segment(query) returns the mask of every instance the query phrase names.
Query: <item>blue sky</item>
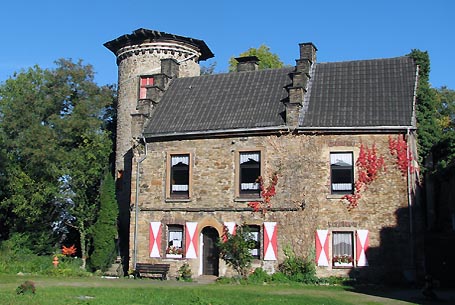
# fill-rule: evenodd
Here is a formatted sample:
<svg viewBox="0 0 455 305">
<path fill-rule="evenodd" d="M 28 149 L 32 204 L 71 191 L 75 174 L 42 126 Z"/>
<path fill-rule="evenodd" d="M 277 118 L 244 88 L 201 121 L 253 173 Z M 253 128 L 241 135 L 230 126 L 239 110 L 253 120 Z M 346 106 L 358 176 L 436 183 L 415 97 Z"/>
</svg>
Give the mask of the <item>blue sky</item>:
<svg viewBox="0 0 455 305">
<path fill-rule="evenodd" d="M 324 1 L 290 0 L 277 2 L 261 1 L 221 1 L 217 0 L 191 1 L 153 1 L 83 0 L 77 1 L 41 0 L 37 1 L 2 1 L 0 8 L 0 82 L 3 82 L 15 72 L 36 65 L 45 68 L 54 67 L 53 62 L 60 58 L 82 59 L 84 63 L 93 65 L 96 73 L 96 82 L 101 85 L 117 83 L 117 67 L 114 55 L 102 44 L 139 28 L 146 28 L 204 40 L 216 56 L 204 64 L 217 62 L 216 72 L 227 72 L 228 59 L 252 47 L 256 48 L 263 44 L 267 45 L 285 64 L 294 65 L 299 55 L 298 42 L 313 42 L 318 48 L 318 62 L 328 62 L 403 56 L 415 48 L 429 52 L 431 61 L 430 81 L 434 87 L 446 86 L 455 90 L 455 40 L 454 27 L 455 0 L 382 0 L 372 1 L 364 0 Z"/>
</svg>

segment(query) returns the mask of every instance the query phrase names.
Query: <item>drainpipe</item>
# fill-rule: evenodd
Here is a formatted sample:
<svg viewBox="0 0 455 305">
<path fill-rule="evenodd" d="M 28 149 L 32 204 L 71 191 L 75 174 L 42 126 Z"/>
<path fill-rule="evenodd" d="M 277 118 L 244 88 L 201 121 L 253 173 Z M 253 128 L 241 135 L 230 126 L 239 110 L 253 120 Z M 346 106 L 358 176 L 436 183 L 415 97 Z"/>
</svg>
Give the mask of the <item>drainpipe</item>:
<svg viewBox="0 0 455 305">
<path fill-rule="evenodd" d="M 409 214 L 409 219 L 410 241 L 410 262 L 412 275 L 412 279 L 415 280 L 415 276 L 414 272 L 415 270 L 414 247 L 415 243 L 414 238 L 413 211 L 413 208 L 411 192 L 412 192 L 411 177 L 411 173 L 410 164 L 408 164 L 407 169 L 407 195 Z M 406 135 L 406 145 L 407 143 L 406 149 L 407 157 L 408 159 L 411 153 L 409 145 L 410 145 L 410 130 L 408 127 Z"/>
<path fill-rule="evenodd" d="M 137 250 L 138 244 L 137 246 L 138 241 L 137 240 L 138 222 L 138 218 L 139 208 L 138 204 L 139 190 L 139 185 L 140 181 L 139 176 L 140 164 L 146 159 L 147 155 L 147 144 L 145 138 L 143 137 L 142 139 L 144 143 L 145 149 L 145 153 L 138 161 L 137 159 L 136 170 L 136 181 L 135 202 L 135 218 L 134 235 L 134 239 L 133 260 L 133 267 L 134 271 L 136 269 L 137 257 Z"/>
</svg>

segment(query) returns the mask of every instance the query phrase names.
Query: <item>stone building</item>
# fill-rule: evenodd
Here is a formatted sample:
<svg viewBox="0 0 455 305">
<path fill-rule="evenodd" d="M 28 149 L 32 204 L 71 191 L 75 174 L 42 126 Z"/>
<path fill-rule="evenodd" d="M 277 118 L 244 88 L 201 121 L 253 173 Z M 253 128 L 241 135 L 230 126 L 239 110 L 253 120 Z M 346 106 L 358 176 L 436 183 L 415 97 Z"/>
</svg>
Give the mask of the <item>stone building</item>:
<svg viewBox="0 0 455 305">
<path fill-rule="evenodd" d="M 151 30 L 139 29 L 105 44 L 116 56 L 119 69 L 116 166 L 118 198 L 121 206 L 122 256 L 131 270 L 139 262 L 165 262 L 171 265 L 171 274 L 175 275 L 184 262 L 188 262 L 194 275 L 231 275 L 232 271 L 220 259 L 216 244 L 225 228 L 234 234 L 237 225 L 248 225 L 256 242 L 253 251 L 254 267 L 261 267 L 271 273 L 277 271 L 288 250 L 300 256 L 314 256 L 321 276 L 344 275 L 401 279 L 404 275 L 413 277 L 421 257 L 417 233 L 420 221 L 418 213 L 413 213 L 415 202 L 416 151 L 415 146 L 415 96 L 417 68 L 413 60 L 407 57 L 327 63 L 316 63 L 316 47 L 311 43 L 303 43 L 295 48 L 301 52 L 294 67 L 258 71 L 258 59 L 253 56 L 238 59 L 238 72 L 200 76 L 199 62 L 214 56 L 204 41 Z"/>
</svg>

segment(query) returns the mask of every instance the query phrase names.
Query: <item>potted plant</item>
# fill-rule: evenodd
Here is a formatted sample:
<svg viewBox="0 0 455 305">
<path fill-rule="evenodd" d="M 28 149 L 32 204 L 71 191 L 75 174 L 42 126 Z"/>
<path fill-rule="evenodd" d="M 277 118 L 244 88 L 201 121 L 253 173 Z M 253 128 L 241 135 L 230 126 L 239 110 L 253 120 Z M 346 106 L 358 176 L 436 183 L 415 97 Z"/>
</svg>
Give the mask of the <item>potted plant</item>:
<svg viewBox="0 0 455 305">
<path fill-rule="evenodd" d="M 166 257 L 169 258 L 182 258 L 183 254 L 183 249 L 178 247 L 173 246 L 169 246 L 166 250 Z"/>
</svg>

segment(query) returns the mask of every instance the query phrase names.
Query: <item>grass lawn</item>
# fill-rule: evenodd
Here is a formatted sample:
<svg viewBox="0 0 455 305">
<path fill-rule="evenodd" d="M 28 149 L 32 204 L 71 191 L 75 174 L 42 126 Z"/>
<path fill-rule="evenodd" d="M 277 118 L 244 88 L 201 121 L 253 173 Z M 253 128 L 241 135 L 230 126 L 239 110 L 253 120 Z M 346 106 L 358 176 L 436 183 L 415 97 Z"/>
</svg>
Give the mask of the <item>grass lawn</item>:
<svg viewBox="0 0 455 305">
<path fill-rule="evenodd" d="M 41 305 L 50 304 L 54 305 L 63 304 L 107 304 L 111 305 L 122 304 L 175 304 L 209 304 L 213 305 L 226 304 L 321 304 L 329 305 L 334 304 L 340 305 L 347 304 L 413 304 L 396 300 L 352 292 L 344 287 L 312 286 L 278 284 L 260 285 L 204 284 L 154 280 L 148 279 L 137 280 L 129 279 L 105 279 L 96 277 L 86 278 L 80 278 L 29 276 L 0 275 L 0 304 L 14 305 L 19 304 L 37 304 Z M 26 280 L 34 281 L 36 288 L 36 294 L 16 294 L 16 288 Z"/>
</svg>

